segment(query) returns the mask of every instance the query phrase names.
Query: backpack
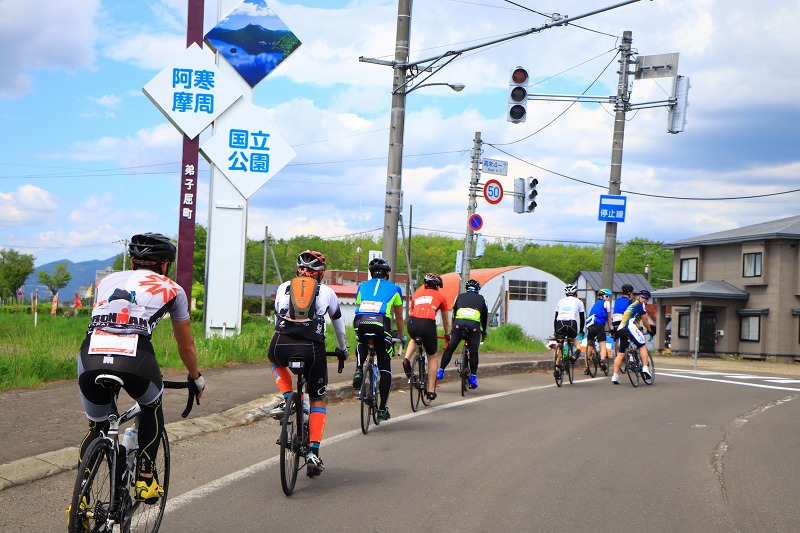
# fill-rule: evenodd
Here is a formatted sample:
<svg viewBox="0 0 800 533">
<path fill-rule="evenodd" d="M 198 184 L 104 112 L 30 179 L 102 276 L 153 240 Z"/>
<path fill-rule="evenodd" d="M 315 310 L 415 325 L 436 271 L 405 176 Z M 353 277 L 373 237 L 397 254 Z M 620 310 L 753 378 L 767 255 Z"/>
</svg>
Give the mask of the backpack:
<svg viewBox="0 0 800 533">
<path fill-rule="evenodd" d="M 287 291 L 290 296 L 290 303 L 287 316 L 290 320 L 297 321 L 308 321 L 314 318 L 316 311 L 316 299 L 319 292 L 319 283 L 315 278 L 301 276 L 297 276 L 290 281 Z"/>
</svg>

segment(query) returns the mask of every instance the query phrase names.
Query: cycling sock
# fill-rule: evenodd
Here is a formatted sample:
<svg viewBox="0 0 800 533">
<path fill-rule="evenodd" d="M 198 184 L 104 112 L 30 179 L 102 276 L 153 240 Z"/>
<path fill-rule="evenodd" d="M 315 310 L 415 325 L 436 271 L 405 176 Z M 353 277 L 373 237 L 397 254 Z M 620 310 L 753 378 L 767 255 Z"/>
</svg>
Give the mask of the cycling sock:
<svg viewBox="0 0 800 533">
<path fill-rule="evenodd" d="M 280 367 L 276 365 L 273 365 L 272 370 L 272 375 L 281 393 L 286 397 L 293 390 L 293 381 L 290 372 L 287 367 Z"/>
<path fill-rule="evenodd" d="M 309 442 L 321 442 L 326 422 L 326 407 L 311 407 L 309 417 Z"/>
<path fill-rule="evenodd" d="M 319 456 L 319 452 L 320 444 L 319 442 L 310 442 L 309 445 L 309 452 Z"/>
</svg>

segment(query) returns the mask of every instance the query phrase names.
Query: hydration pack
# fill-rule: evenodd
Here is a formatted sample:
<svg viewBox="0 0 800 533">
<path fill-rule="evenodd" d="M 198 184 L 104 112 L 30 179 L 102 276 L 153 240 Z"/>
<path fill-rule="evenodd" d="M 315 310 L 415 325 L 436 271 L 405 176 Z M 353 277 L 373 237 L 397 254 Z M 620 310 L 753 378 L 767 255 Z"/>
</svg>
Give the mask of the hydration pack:
<svg viewBox="0 0 800 533">
<path fill-rule="evenodd" d="M 290 296 L 290 303 L 287 316 L 291 321 L 308 321 L 314 318 L 316 311 L 316 299 L 319 292 L 319 284 L 317 280 L 311 277 L 297 276 L 290 281 L 287 291 Z"/>
</svg>

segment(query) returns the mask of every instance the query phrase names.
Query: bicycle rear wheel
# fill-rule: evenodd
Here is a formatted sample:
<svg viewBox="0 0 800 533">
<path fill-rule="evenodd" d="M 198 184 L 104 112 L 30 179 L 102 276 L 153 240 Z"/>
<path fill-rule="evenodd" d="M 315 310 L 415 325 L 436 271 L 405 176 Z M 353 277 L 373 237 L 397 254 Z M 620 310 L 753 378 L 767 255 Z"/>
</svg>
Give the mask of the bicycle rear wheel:
<svg viewBox="0 0 800 533">
<path fill-rule="evenodd" d="M 79 466 L 68 516 L 68 532 L 73 533 L 89 531 L 105 531 L 107 520 L 113 511 L 114 503 L 114 496 L 112 492 L 112 465 L 111 456 L 112 450 L 110 442 L 102 438 L 97 438 L 90 444 Z"/>
<path fill-rule="evenodd" d="M 300 454 L 300 438 L 301 430 L 297 425 L 294 411 L 299 408 L 302 412 L 302 407 L 298 399 L 297 393 L 292 393 L 286 401 L 286 406 L 282 421 L 282 427 L 279 440 L 280 444 L 280 463 L 281 483 L 284 493 L 288 496 L 292 494 L 294 489 L 299 468 Z"/>
<path fill-rule="evenodd" d="M 652 385 L 654 381 L 655 377 L 655 367 L 653 355 L 649 353 L 649 367 L 648 365 L 649 370 L 650 378 L 646 378 L 644 374 L 642 374 L 643 381 L 647 385 Z"/>
<path fill-rule="evenodd" d="M 412 411 L 416 412 L 418 408 L 420 399 L 423 395 L 421 386 L 422 380 L 422 372 L 423 362 L 418 354 L 413 357 L 411 367 L 410 392 L 409 396 L 411 404 Z"/>
<path fill-rule="evenodd" d="M 376 363 L 375 359 L 373 359 L 371 377 L 371 404 L 370 411 L 372 416 L 372 420 L 375 425 L 379 425 L 380 421 L 378 418 L 379 392 L 379 386 L 380 372 Z"/>
<path fill-rule="evenodd" d="M 464 397 L 468 388 L 469 368 L 468 353 L 468 348 L 465 346 L 462 353 L 461 360 L 461 367 L 460 371 L 461 383 L 461 395 Z"/>
<path fill-rule="evenodd" d="M 567 366 L 567 368 L 569 383 L 573 385 L 574 379 L 574 374 L 575 362 L 570 358 L 564 362 Z"/>
<path fill-rule="evenodd" d="M 363 366 L 363 377 L 359 396 L 360 402 L 361 425 L 362 433 L 366 435 L 368 433 L 370 422 L 372 415 L 371 411 L 372 403 L 372 380 L 373 372 L 371 359 L 368 359 Z"/>
<path fill-rule="evenodd" d="M 563 383 L 563 373 L 561 359 L 562 359 L 560 350 L 556 349 L 554 357 L 554 375 L 557 387 L 561 387 Z"/>
<path fill-rule="evenodd" d="M 638 387 L 640 379 L 641 364 L 638 353 L 638 347 L 633 349 L 629 349 L 626 354 L 627 364 L 627 373 L 631 383 L 634 387 Z"/>
<path fill-rule="evenodd" d="M 593 344 L 587 344 L 586 357 L 585 357 L 587 369 L 591 378 L 595 378 L 597 374 L 598 364 L 599 364 L 597 351 Z M 589 356 L 590 348 L 592 353 Z"/>
<path fill-rule="evenodd" d="M 127 499 L 131 504 L 124 512 L 122 531 L 126 533 L 153 533 L 158 531 L 163 518 L 168 495 L 170 471 L 170 452 L 168 439 L 166 431 L 162 429 L 160 442 L 153 466 L 153 473 L 156 480 L 164 489 L 164 495 L 153 504 Z M 130 492 L 130 486 L 126 489 Z"/>
</svg>

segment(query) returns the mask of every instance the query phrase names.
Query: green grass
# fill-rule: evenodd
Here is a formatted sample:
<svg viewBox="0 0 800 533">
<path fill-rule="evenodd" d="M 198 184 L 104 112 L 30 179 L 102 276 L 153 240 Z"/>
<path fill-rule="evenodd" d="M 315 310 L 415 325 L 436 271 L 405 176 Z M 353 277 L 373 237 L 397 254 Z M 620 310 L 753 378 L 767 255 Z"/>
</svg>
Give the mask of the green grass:
<svg viewBox="0 0 800 533">
<path fill-rule="evenodd" d="M 78 353 L 86 332 L 88 321 L 86 316 L 53 316 L 40 312 L 36 328 L 32 314 L 4 312 L 0 309 L 0 391 L 18 388 L 28 388 L 49 382 L 76 378 Z M 273 333 L 273 325 L 260 317 L 252 317 L 242 325 L 242 334 L 224 339 L 219 337 L 205 338 L 203 323 L 193 321 L 191 325 L 197 348 L 200 369 L 239 363 L 267 361 L 267 349 Z M 491 330 L 481 350 L 489 352 L 545 352 L 546 348 L 540 341 L 527 338 L 517 324 L 507 324 Z M 160 322 L 154 333 L 153 342 L 159 364 L 166 370 L 179 370 L 183 368 L 172 333 L 171 321 L 167 318 Z M 347 327 L 347 342 L 351 355 L 355 353 L 356 339 L 353 327 Z M 332 352 L 336 345 L 334 334 L 330 330 L 326 336 L 327 349 Z"/>
</svg>

